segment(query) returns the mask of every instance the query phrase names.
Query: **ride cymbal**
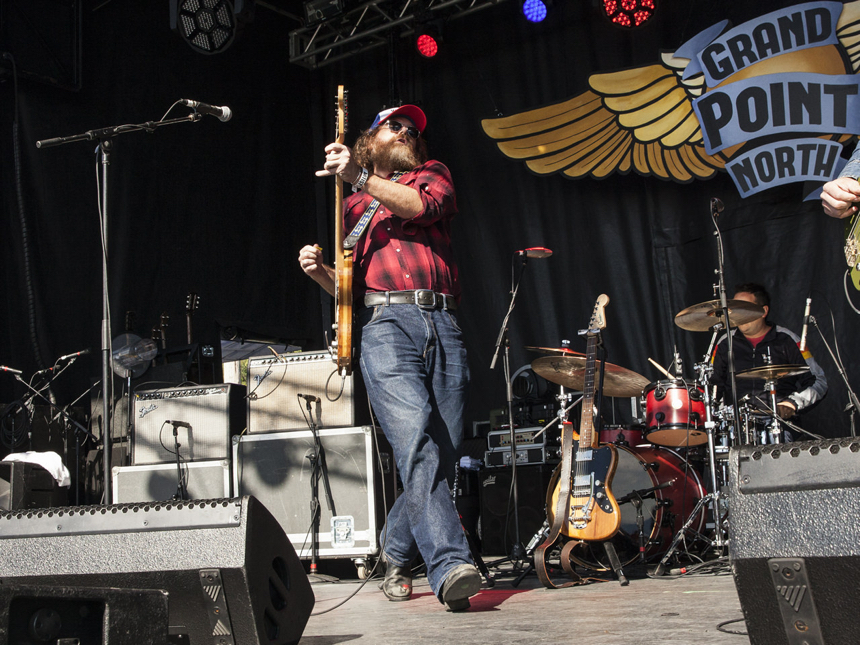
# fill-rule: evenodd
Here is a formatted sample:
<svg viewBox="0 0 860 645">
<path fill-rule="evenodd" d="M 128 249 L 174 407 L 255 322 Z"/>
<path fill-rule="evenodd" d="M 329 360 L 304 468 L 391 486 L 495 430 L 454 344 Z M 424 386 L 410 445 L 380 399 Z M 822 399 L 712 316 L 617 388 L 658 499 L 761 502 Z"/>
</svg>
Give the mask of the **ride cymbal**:
<svg viewBox="0 0 860 645">
<path fill-rule="evenodd" d="M 786 364 L 783 365 L 768 365 L 749 369 L 736 373 L 736 378 L 747 379 L 777 380 L 786 377 L 799 375 L 809 371 L 808 365 Z"/>
<path fill-rule="evenodd" d="M 547 380 L 573 390 L 582 391 L 584 386 L 586 360 L 586 356 L 578 356 L 562 355 L 536 358 L 531 364 L 533 371 Z M 603 395 L 614 397 L 635 397 L 641 395 L 643 389 L 650 383 L 648 379 L 630 370 L 610 363 L 605 363 Z M 595 369 L 599 371 L 600 361 L 595 360 Z"/>
<path fill-rule="evenodd" d="M 711 331 L 714 326 L 723 322 L 723 311 L 719 300 L 713 300 L 694 305 L 683 310 L 675 316 L 675 324 L 683 329 L 690 331 Z M 760 305 L 742 300 L 728 300 L 727 304 L 729 311 L 730 322 L 729 327 L 736 327 L 741 324 L 752 322 L 764 314 L 764 308 Z"/>
</svg>

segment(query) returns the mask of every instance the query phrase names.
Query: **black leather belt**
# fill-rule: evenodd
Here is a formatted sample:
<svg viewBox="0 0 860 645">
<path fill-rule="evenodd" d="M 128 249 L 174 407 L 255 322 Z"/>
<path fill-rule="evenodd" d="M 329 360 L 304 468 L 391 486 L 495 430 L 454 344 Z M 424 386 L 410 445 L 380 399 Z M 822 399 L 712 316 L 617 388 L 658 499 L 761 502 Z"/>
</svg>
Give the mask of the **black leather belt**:
<svg viewBox="0 0 860 645">
<path fill-rule="evenodd" d="M 401 304 L 412 304 L 424 309 L 456 310 L 457 306 L 455 298 L 451 295 L 439 293 L 429 290 L 416 290 L 412 291 L 368 292 L 364 297 L 364 305 L 369 307 L 378 305 Z"/>
</svg>

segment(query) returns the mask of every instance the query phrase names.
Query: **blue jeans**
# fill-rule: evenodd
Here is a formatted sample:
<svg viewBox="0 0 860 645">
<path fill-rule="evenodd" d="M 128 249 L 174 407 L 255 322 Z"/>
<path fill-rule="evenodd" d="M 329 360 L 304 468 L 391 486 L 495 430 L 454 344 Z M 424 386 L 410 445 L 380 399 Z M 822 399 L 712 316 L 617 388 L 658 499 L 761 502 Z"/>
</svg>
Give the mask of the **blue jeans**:
<svg viewBox="0 0 860 645">
<path fill-rule="evenodd" d="M 447 573 L 457 565 L 473 561 L 451 493 L 450 487 L 462 440 L 463 415 L 469 376 L 462 336 L 452 313 L 440 310 L 426 310 L 410 303 L 361 309 L 357 317 L 360 340 L 360 364 L 372 407 L 392 448 L 404 490 L 389 512 L 382 541 L 385 558 L 394 565 L 408 566 L 420 551 L 426 564 L 429 584 L 438 598 Z"/>
</svg>

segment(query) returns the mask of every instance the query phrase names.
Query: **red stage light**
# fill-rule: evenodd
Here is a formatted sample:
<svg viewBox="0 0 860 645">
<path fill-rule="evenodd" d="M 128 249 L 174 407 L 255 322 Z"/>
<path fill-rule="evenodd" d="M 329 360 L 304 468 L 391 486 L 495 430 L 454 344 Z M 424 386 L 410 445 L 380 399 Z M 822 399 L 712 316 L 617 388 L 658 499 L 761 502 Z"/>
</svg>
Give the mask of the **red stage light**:
<svg viewBox="0 0 860 645">
<path fill-rule="evenodd" d="M 604 14 L 610 21 L 619 26 L 629 28 L 638 27 L 651 18 L 656 8 L 656 0 L 603 0 L 603 10 Z"/>
<path fill-rule="evenodd" d="M 421 55 L 427 58 L 433 58 L 438 52 L 438 43 L 434 37 L 426 33 L 419 35 L 416 41 L 416 47 Z"/>
</svg>

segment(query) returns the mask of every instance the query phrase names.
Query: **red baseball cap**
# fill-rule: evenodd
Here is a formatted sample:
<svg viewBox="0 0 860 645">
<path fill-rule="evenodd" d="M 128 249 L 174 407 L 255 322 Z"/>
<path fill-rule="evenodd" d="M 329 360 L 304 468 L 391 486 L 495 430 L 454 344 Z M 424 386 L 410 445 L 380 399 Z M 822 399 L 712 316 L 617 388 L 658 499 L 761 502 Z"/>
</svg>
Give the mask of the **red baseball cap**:
<svg viewBox="0 0 860 645">
<path fill-rule="evenodd" d="M 382 124 L 391 117 L 395 116 L 402 115 L 413 121 L 419 132 L 423 132 L 426 126 L 427 120 L 423 111 L 418 107 L 414 105 L 405 105 L 387 109 L 380 112 L 376 117 L 371 126 L 371 130 Z"/>
</svg>

